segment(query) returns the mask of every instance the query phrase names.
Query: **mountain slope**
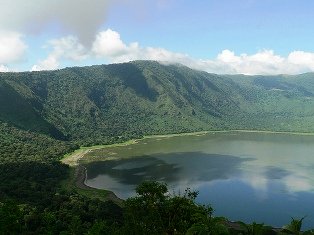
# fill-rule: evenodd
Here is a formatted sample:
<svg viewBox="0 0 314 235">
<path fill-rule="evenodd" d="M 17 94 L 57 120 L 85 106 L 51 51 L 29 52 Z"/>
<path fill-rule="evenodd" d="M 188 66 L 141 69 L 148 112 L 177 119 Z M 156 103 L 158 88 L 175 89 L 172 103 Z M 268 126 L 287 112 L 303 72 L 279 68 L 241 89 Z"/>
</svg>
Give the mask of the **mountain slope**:
<svg viewBox="0 0 314 235">
<path fill-rule="evenodd" d="M 314 75 L 310 73 L 296 76 L 251 76 L 237 75 L 231 76 L 210 74 L 205 72 L 196 71 L 180 65 L 165 65 L 152 61 L 137 61 L 128 63 L 94 66 L 79 68 L 68 68 L 56 71 L 31 72 L 19 73 L 0 73 L 0 97 L 1 109 L 0 120 L 11 124 L 23 129 L 51 135 L 56 138 L 73 140 L 81 144 L 91 144 L 104 143 L 140 136 L 144 134 L 155 134 L 220 129 L 260 129 L 290 131 L 313 131 L 314 112 L 312 108 L 314 103 Z"/>
<path fill-rule="evenodd" d="M 32 234 L 61 233 L 68 230 L 73 232 L 72 227 L 85 231 L 99 227 L 99 221 L 108 222 L 109 228 L 116 228 L 117 222 L 122 216 L 121 208 L 79 195 L 74 188 L 60 187 L 61 182 L 70 175 L 69 167 L 59 161 L 61 157 L 82 145 L 89 145 L 110 143 L 150 134 L 159 134 L 205 130 L 228 129 L 245 129 L 314 132 L 314 111 L 313 106 L 314 82 L 312 73 L 295 76 L 250 76 L 236 75 L 232 76 L 209 74 L 205 72 L 196 71 L 180 65 L 165 65 L 151 61 L 136 61 L 128 63 L 64 69 L 56 71 L 13 73 L 0 73 L 0 182 L 0 214 L 4 212 L 8 220 L 1 224 L 17 228 L 18 223 Z M 45 230 L 53 228 L 57 230 Z"/>
</svg>

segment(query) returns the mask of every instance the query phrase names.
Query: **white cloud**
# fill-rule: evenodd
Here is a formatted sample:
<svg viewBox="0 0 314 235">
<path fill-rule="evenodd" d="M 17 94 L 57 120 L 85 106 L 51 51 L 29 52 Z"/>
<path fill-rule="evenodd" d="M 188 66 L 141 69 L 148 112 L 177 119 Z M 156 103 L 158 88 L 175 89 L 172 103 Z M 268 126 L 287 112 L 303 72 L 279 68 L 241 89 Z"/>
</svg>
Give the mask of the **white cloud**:
<svg viewBox="0 0 314 235">
<path fill-rule="evenodd" d="M 60 64 L 62 60 L 79 61 L 86 59 L 87 57 L 86 51 L 83 45 L 78 42 L 78 39 L 72 36 L 68 36 L 63 38 L 52 40 L 48 42 L 48 46 L 53 48 L 51 53 L 50 53 L 46 59 L 40 61 L 35 65 L 33 66 L 31 70 L 33 71 L 46 70 L 51 70 L 59 68 Z"/>
<path fill-rule="evenodd" d="M 53 53 L 57 56 L 60 57 L 62 56 L 66 58 L 71 60 L 78 61 L 82 60 L 86 58 L 86 52 L 84 46 L 78 42 L 78 39 L 72 36 L 68 36 L 60 39 L 51 40 L 49 43 L 54 49 Z"/>
<path fill-rule="evenodd" d="M 0 72 L 9 72 L 9 68 L 7 66 L 0 64 Z"/>
<path fill-rule="evenodd" d="M 1 31 L 0 34 L 0 64 L 5 64 L 14 63 L 22 60 L 26 51 L 27 47 L 25 43 L 23 42 L 21 34 L 14 32 Z"/>
<path fill-rule="evenodd" d="M 309 70 L 313 71 L 314 69 L 314 53 L 312 53 L 301 51 L 294 51 L 290 53 L 287 59 L 288 59 L 288 62 L 297 66 L 304 68 L 305 70 Z"/>
<path fill-rule="evenodd" d="M 98 57 L 101 57 L 110 62 L 124 62 L 139 59 L 165 61 L 169 63 L 181 63 L 192 68 L 214 73 L 227 74 L 246 74 L 250 75 L 257 74 L 294 74 L 314 71 L 314 53 L 299 51 L 291 52 L 288 57 L 284 57 L 275 54 L 273 50 L 263 50 L 251 55 L 245 54 L 236 55 L 235 52 L 225 49 L 214 59 L 210 60 L 195 59 L 185 54 L 172 52 L 163 48 L 141 47 L 138 42 L 134 42 L 127 44 L 123 42 L 118 32 L 108 29 L 108 30 L 98 33 L 92 47 L 92 54 Z"/>
<path fill-rule="evenodd" d="M 272 50 L 263 50 L 251 55 L 245 54 L 236 55 L 236 53 L 227 49 L 218 54 L 215 59 L 207 60 L 193 58 L 186 54 L 173 52 L 163 48 L 147 47 L 143 47 L 137 42 L 125 43 L 118 32 L 108 29 L 97 34 L 90 50 L 87 50 L 83 45 L 79 43 L 78 39 L 72 36 L 65 37 L 57 40 L 52 40 L 47 44 L 54 49 L 47 58 L 39 62 L 37 65 L 33 66 L 33 70 L 54 69 L 58 68 L 63 60 L 68 60 L 74 62 L 81 61 L 87 58 L 102 60 L 105 62 L 114 63 L 125 62 L 135 60 L 155 60 L 167 63 L 180 63 L 192 68 L 218 74 L 246 74 L 250 75 L 259 74 L 295 74 L 314 71 L 314 53 L 299 51 L 293 51 L 286 57 L 278 55 Z"/>
<path fill-rule="evenodd" d="M 115 3 L 118 1 L 108 0 L 58 0 L 47 1 L 41 0 L 33 0 L 29 1 L 21 0 L 2 0 L 0 10 L 0 29 L 7 29 L 14 30 L 26 33 L 36 33 L 47 30 L 47 27 L 56 24 L 61 33 L 70 34 L 76 34 L 85 45 L 93 41 L 93 38 L 98 29 L 105 20 L 107 9 L 111 3 Z"/>
<path fill-rule="evenodd" d="M 284 58 L 274 54 L 273 50 L 264 50 L 252 55 L 242 54 L 238 56 L 232 51 L 228 50 L 224 50 L 217 56 L 216 60 L 212 60 L 204 61 L 202 67 L 206 68 L 207 64 L 208 66 L 207 71 L 213 69 L 213 72 L 217 72 L 217 70 L 221 73 L 231 73 L 254 74 L 271 74 L 286 73 L 288 68 L 285 68 L 285 60 Z"/>
<path fill-rule="evenodd" d="M 108 30 L 101 32 L 97 34 L 95 42 L 94 42 L 92 47 L 92 51 L 96 56 L 103 57 L 115 58 L 129 54 L 131 49 L 132 45 L 129 47 L 123 43 L 118 33 L 109 29 Z M 137 47 L 137 45 L 133 45 L 133 47 Z"/>
<path fill-rule="evenodd" d="M 217 57 L 218 60 L 225 63 L 240 63 L 241 61 L 241 59 L 239 57 L 235 56 L 234 52 L 227 50 L 223 50 Z"/>
<path fill-rule="evenodd" d="M 138 42 L 133 42 L 128 45 L 122 41 L 118 32 L 108 29 L 108 30 L 98 33 L 92 47 L 92 52 L 97 58 L 102 57 L 107 59 L 112 62 L 123 62 L 133 60 L 140 60 L 138 59 L 147 60 L 153 60 L 168 61 L 180 63 L 189 60 L 188 56 L 180 53 L 175 53 L 162 48 L 144 47 L 140 47 Z"/>
<path fill-rule="evenodd" d="M 126 43 L 122 40 L 118 32 L 109 29 L 105 31 L 96 33 L 105 21 L 107 10 L 114 4 L 121 3 L 133 6 L 132 10 L 139 9 L 137 14 L 147 14 L 147 1 L 143 0 L 132 1 L 128 0 L 55 0 L 51 1 L 35 0 L 28 1 L 22 0 L 2 0 L 0 6 L 0 62 L 3 66 L 23 60 L 27 47 L 23 40 L 22 34 L 16 32 L 37 34 L 44 31 L 49 31 L 52 26 L 54 34 L 65 35 L 74 35 L 78 37 L 64 37 L 60 39 L 51 41 L 48 44 L 52 51 L 47 58 L 43 59 L 33 66 L 33 70 L 54 69 L 64 66 L 62 60 L 79 61 L 89 58 L 95 58 L 106 59 L 105 62 L 122 62 L 141 59 L 165 61 L 172 63 L 181 63 L 192 68 L 214 73 L 232 74 L 236 73 L 251 74 L 295 74 L 314 71 L 314 53 L 302 51 L 293 51 L 286 57 L 278 55 L 272 50 L 263 50 L 253 54 L 242 54 L 238 55 L 233 51 L 228 49 L 224 50 L 213 59 L 199 59 L 193 58 L 183 53 L 172 52 L 164 48 L 146 47 L 141 46 L 138 42 Z M 171 5 L 172 0 L 155 0 L 155 8 L 165 9 Z M 90 49 L 86 53 L 85 48 Z"/>
<path fill-rule="evenodd" d="M 58 58 L 53 55 L 49 55 L 46 59 L 43 60 L 38 62 L 38 64 L 33 65 L 31 69 L 31 71 L 51 70 L 53 70 L 58 69 L 60 64 L 58 60 Z"/>
<path fill-rule="evenodd" d="M 252 55 L 242 54 L 238 56 L 230 51 L 226 50 L 218 55 L 217 59 L 213 61 L 209 61 L 210 64 L 215 63 L 220 69 L 222 73 L 240 73 L 252 75 L 253 74 L 295 74 L 307 72 L 314 71 L 314 53 L 305 52 L 301 51 L 295 51 L 290 53 L 287 57 L 283 57 L 275 54 L 273 50 L 264 50 Z"/>
<path fill-rule="evenodd" d="M 287 190 L 290 192 L 300 192 L 305 191 L 303 192 L 309 191 L 313 191 L 314 186 L 312 182 L 308 178 L 295 174 L 291 174 L 283 179 L 283 181 L 286 185 Z M 309 175 L 311 175 L 310 173 Z"/>
</svg>

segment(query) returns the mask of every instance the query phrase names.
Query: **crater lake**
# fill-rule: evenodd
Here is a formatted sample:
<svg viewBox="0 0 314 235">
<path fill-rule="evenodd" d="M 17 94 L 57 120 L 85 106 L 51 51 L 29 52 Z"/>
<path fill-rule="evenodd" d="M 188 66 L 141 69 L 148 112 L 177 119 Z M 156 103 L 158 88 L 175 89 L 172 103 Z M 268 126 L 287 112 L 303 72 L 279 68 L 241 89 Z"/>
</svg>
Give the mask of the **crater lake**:
<svg viewBox="0 0 314 235">
<path fill-rule="evenodd" d="M 85 184 L 91 187 L 110 190 L 123 199 L 134 196 L 136 186 L 144 180 L 155 180 L 167 183 L 171 194 L 183 194 L 185 189 L 189 188 L 199 192 L 197 202 L 203 204 L 210 204 L 214 209 L 214 216 L 224 216 L 231 220 L 236 221 L 240 220 L 249 223 L 255 222 L 267 224 L 278 227 L 290 223 L 291 217 L 296 218 L 306 217 L 303 224 L 304 229 L 314 226 L 314 136 L 297 134 L 252 132 L 232 131 L 230 132 L 211 132 L 204 134 L 144 138 L 131 145 L 110 147 L 94 150 L 88 153 L 80 162 L 88 169 Z"/>
</svg>

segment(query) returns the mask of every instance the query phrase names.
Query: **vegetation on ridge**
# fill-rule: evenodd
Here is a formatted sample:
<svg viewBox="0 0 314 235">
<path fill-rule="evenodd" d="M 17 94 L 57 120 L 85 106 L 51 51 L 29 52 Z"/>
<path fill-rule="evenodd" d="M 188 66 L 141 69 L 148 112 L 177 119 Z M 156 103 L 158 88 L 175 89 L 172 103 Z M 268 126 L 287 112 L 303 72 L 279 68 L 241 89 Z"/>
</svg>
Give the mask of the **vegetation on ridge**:
<svg viewBox="0 0 314 235">
<path fill-rule="evenodd" d="M 286 131 L 313 132 L 314 112 L 312 108 L 314 101 L 314 86 L 311 78 L 314 74 L 307 74 L 296 76 L 245 76 L 241 75 L 231 76 L 216 75 L 190 69 L 184 66 L 168 65 L 162 65 L 157 62 L 141 61 L 137 61 L 128 63 L 94 66 L 80 68 L 69 68 L 53 71 L 14 73 L 0 73 L 0 120 L 11 124 L 21 129 L 47 134 L 57 139 L 64 140 L 72 140 L 82 145 L 91 145 L 115 142 L 120 139 L 124 140 L 144 135 L 189 132 L 204 130 L 231 129 L 248 129 Z"/>
<path fill-rule="evenodd" d="M 175 65 L 164 65 L 151 61 L 137 61 L 128 63 L 74 68 L 51 71 L 15 73 L 0 73 L 0 181 L 0 213 L 1 235 L 8 231 L 12 234 L 27 233 L 31 234 L 64 233 L 79 234 L 83 233 L 98 234 L 102 231 L 118 227 L 120 229 L 128 223 L 123 223 L 123 212 L 121 208 L 111 203 L 85 197 L 72 190 L 66 190 L 60 187 L 60 182 L 68 177 L 69 167 L 59 161 L 62 156 L 81 146 L 115 143 L 145 135 L 190 132 L 208 130 L 247 129 L 281 131 L 314 132 L 314 85 L 312 73 L 294 76 L 249 76 L 237 75 L 231 76 L 210 74 Z M 210 233 L 209 218 L 205 216 L 207 225 L 188 223 L 179 228 L 194 234 L 201 230 Z M 184 201 L 204 216 L 205 211 L 199 206 L 192 203 L 192 198 L 171 197 L 164 200 L 168 203 L 176 203 L 175 199 Z M 147 230 L 142 224 L 133 224 L 135 229 L 143 233 Z M 141 215 L 127 214 L 128 218 L 141 218 Z M 131 199 L 129 206 L 139 206 L 134 203 Z"/>
<path fill-rule="evenodd" d="M 18 205 L 13 202 L 0 203 L 0 234 L 105 234 L 128 234 L 132 235 L 173 234 L 180 234 L 193 235 L 197 234 L 220 235 L 237 235 L 246 234 L 250 235 L 293 234 L 313 234 L 313 229 L 302 233 L 301 228 L 303 219 L 292 219 L 291 223 L 282 229 L 274 229 L 270 227 L 255 223 L 247 224 L 240 222 L 230 222 L 222 217 L 213 217 L 213 209 L 209 206 L 199 205 L 194 202 L 198 192 L 190 191 L 188 188 L 183 195 L 170 195 L 165 184 L 152 181 L 145 181 L 136 188 L 137 195 L 128 199 L 124 202 L 123 207 L 120 207 L 110 201 L 104 202 L 97 200 L 90 199 L 74 193 L 70 193 L 56 194 L 44 210 L 28 205 Z"/>
</svg>

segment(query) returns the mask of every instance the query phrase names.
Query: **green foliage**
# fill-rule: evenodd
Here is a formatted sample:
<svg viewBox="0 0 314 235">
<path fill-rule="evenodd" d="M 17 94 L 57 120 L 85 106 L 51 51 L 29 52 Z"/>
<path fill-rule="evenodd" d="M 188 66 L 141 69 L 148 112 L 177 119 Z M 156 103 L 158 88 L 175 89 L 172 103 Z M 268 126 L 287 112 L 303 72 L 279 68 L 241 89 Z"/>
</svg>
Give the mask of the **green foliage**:
<svg viewBox="0 0 314 235">
<path fill-rule="evenodd" d="M 196 224 L 194 224 L 187 230 L 186 235 L 226 235 L 230 234 L 229 230 L 225 225 L 224 223 L 226 219 L 225 218 L 217 217 L 204 217 L 203 215 L 199 214 L 195 219 Z"/>
<path fill-rule="evenodd" d="M 0 121 L 0 164 L 11 163 L 32 162 L 30 161 L 44 162 L 42 163 L 52 162 L 60 159 L 65 153 L 70 152 L 78 147 L 78 145 L 68 142 L 57 140 L 45 135 L 19 129 L 11 125 L 4 123 Z"/>
<path fill-rule="evenodd" d="M 290 224 L 289 224 L 285 226 L 284 227 L 282 232 L 286 233 L 287 234 L 292 234 L 296 235 L 303 234 L 301 230 L 302 225 L 303 221 L 306 218 L 304 217 L 300 219 L 298 219 L 292 218 Z"/>
<path fill-rule="evenodd" d="M 314 233 L 314 229 L 310 229 L 312 230 L 308 230 L 303 233 L 303 235 L 313 235 Z"/>
<path fill-rule="evenodd" d="M 197 205 L 194 201 L 197 195 L 197 193 L 187 189 L 183 195 L 170 195 L 165 184 L 161 183 L 147 181 L 138 186 L 136 190 L 138 196 L 127 199 L 124 206 L 125 212 L 125 220 L 124 231 L 128 231 L 128 234 L 212 234 L 228 234 L 228 229 L 224 227 L 222 218 L 212 218 L 212 208 L 207 206 Z"/>
<path fill-rule="evenodd" d="M 165 65 L 152 61 L 137 61 L 128 63 L 64 69 L 50 72 L 0 73 L 0 234 L 166 234 L 227 234 L 226 226 L 222 219 L 212 217 L 212 208 L 194 204 L 197 193 L 187 190 L 184 195 L 169 195 L 166 185 L 154 182 L 146 182 L 137 188 L 137 196 L 126 201 L 124 211 L 115 205 L 83 197 L 75 192 L 66 192 L 60 189 L 59 183 L 68 177 L 69 169 L 58 161 L 62 156 L 81 146 L 116 143 L 145 135 L 190 132 L 205 130 L 244 129 L 283 131 L 314 132 L 314 85 L 312 73 L 293 76 L 222 76 L 194 70 L 178 65 Z M 292 221 L 285 231 L 300 231 L 303 219 Z M 259 224 L 251 224 L 247 231 L 258 234 Z"/>
<path fill-rule="evenodd" d="M 149 61 L 137 61 L 128 63 L 77 68 L 68 68 L 56 71 L 51 71 L 16 73 L 0 73 L 0 120 L 13 125 L 24 130 L 46 134 L 58 139 L 66 139 L 73 140 L 81 145 L 91 145 L 117 142 L 144 135 L 189 132 L 204 130 L 223 129 L 247 129 L 306 132 L 313 131 L 314 112 L 312 108 L 314 103 L 314 95 L 313 74 L 294 76 L 222 76 L 193 70 L 183 66 L 173 65 L 162 65 L 157 62 Z"/>
<path fill-rule="evenodd" d="M 272 229 L 271 227 L 267 226 L 266 226 L 262 223 L 258 223 L 254 222 L 251 224 L 246 224 L 242 222 L 238 222 L 241 226 L 243 230 L 243 234 L 252 235 L 267 235 L 276 234 Z"/>
<path fill-rule="evenodd" d="M 0 203 L 0 234 L 19 234 L 21 231 L 23 216 L 20 210 L 17 205 L 11 202 L 6 202 L 8 203 Z"/>
<path fill-rule="evenodd" d="M 121 227 L 122 221 L 122 209 L 113 203 L 111 202 L 104 202 L 97 200 L 92 200 L 79 195 L 75 193 L 66 194 L 58 194 L 50 198 L 50 203 L 44 208 L 40 208 L 25 204 L 19 205 L 11 201 L 0 203 L 0 234 L 62 234 L 107 234 L 103 232 L 105 231 L 112 234 Z"/>
</svg>

